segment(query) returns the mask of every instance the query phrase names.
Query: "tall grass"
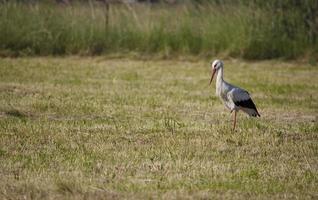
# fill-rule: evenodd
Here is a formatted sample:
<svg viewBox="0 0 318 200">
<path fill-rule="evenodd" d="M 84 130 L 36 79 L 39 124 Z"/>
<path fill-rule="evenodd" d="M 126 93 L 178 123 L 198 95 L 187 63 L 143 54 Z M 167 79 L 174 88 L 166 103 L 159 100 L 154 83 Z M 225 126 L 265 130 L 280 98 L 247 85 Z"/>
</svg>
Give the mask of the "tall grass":
<svg viewBox="0 0 318 200">
<path fill-rule="evenodd" d="M 171 56 L 181 54 L 187 54 L 207 56 L 221 54 L 225 56 L 240 57 L 252 59 L 263 59 L 280 57 L 293 58 L 309 54 L 314 55 L 318 52 L 317 43 L 309 40 L 303 21 L 298 12 L 288 11 L 283 21 L 279 13 L 274 15 L 269 9 L 241 4 L 236 5 L 226 4 L 206 4 L 200 5 L 184 4 L 172 6 L 160 5 L 151 6 L 146 4 L 126 5 L 111 5 L 108 14 L 103 6 L 99 5 L 79 4 L 68 6 L 51 5 L 38 3 L 34 4 L 2 3 L 0 7 L 0 55 L 63 55 L 74 54 L 95 55 L 113 53 L 124 54 L 128 52 L 136 52 L 142 54 L 158 54 L 166 56 Z M 289 31 L 286 31 L 286 18 L 289 25 Z M 106 23 L 108 17 L 109 24 Z"/>
</svg>

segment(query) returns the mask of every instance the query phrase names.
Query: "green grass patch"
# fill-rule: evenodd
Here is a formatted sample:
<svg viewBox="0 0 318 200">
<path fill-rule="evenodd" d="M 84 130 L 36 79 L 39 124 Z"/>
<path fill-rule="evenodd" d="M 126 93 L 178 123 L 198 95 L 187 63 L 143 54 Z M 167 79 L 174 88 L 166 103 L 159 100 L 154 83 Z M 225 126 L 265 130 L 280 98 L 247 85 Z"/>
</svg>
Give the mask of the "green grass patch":
<svg viewBox="0 0 318 200">
<path fill-rule="evenodd" d="M 261 3 L 247 3 L 236 1 L 229 1 L 221 3 L 208 3 L 198 4 L 182 3 L 175 5 L 155 4 L 112 4 L 107 12 L 102 4 L 75 3 L 71 6 L 65 6 L 35 2 L 31 4 L 10 2 L 0 3 L 0 55 L 5 56 L 58 55 L 75 55 L 125 54 L 132 52 L 141 55 L 159 55 L 165 58 L 180 55 L 192 55 L 206 57 L 217 54 L 222 56 L 237 57 L 249 59 L 260 59 L 281 58 L 292 59 L 304 57 L 313 64 L 317 61 L 317 27 L 312 12 L 318 4 L 313 1 L 306 4 L 295 5 L 290 1 L 286 5 L 272 1 L 265 5 Z"/>
</svg>

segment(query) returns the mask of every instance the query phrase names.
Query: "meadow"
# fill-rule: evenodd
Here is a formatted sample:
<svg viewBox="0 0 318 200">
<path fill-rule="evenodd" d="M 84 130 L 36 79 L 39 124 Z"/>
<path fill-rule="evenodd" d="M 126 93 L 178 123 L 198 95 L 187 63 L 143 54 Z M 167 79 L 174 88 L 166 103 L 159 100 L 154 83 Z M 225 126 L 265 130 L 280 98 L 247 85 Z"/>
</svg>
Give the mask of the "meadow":
<svg viewBox="0 0 318 200">
<path fill-rule="evenodd" d="M 17 1 L 0 2 L 0 56 L 9 57 L 23 56 L 74 55 L 89 55 L 128 54 L 146 56 L 158 55 L 163 58 L 174 58 L 180 55 L 192 55 L 210 59 L 211 56 L 220 55 L 224 57 L 231 57 L 249 59 L 266 59 L 277 58 L 306 60 L 315 64 L 318 59 L 318 26 L 315 12 L 318 8 L 318 2 L 314 0 L 302 1 L 287 0 L 283 1 L 256 1 L 233 0 L 222 1 L 211 0 L 207 3 L 199 4 L 183 3 L 175 5 L 155 4 L 122 4 L 110 5 L 108 11 L 103 4 L 99 4 L 94 1 L 87 1 L 91 3 L 75 3 L 69 6 L 56 5 L 34 0 L 33 3 L 17 3 Z"/>
<path fill-rule="evenodd" d="M 208 85 L 210 73 L 209 62 L 205 60 L 146 60 L 123 58 L 87 57 L 30 57 L 26 58 L 0 58 L 0 199 L 173 199 L 318 199 L 318 126 L 317 122 L 318 104 L 318 68 L 301 62 L 262 61 L 258 62 L 249 62 L 233 59 L 225 59 L 225 78 L 233 83 L 245 88 L 251 93 L 262 117 L 257 119 L 252 119 L 239 112 L 237 131 L 231 132 L 232 118 L 229 113 L 215 96 L 215 86 Z"/>
</svg>

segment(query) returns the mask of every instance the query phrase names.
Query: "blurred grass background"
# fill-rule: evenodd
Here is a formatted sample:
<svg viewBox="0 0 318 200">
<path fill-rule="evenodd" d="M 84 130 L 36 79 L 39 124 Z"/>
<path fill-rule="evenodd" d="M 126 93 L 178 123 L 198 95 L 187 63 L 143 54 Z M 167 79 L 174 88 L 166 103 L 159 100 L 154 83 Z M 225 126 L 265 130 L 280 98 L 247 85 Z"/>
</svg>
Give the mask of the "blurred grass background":
<svg viewBox="0 0 318 200">
<path fill-rule="evenodd" d="M 314 61 L 318 60 L 318 18 L 316 14 L 318 9 L 318 2 L 314 0 L 301 1 L 295 0 L 278 1 L 236 0 L 217 1 L 217 0 L 185 1 L 173 4 L 158 3 L 110 4 L 108 9 L 101 3 L 94 1 L 74 1 L 69 5 L 62 5 L 46 1 L 6 1 L 0 1 L 0 56 L 69 55 L 85 55 L 118 54 L 122 55 L 134 53 L 142 55 L 159 55 L 163 57 L 171 57 L 179 55 L 190 55 L 208 57 L 217 55 L 225 57 L 235 57 L 247 59 L 269 59 L 273 58 L 300 59 Z"/>
</svg>

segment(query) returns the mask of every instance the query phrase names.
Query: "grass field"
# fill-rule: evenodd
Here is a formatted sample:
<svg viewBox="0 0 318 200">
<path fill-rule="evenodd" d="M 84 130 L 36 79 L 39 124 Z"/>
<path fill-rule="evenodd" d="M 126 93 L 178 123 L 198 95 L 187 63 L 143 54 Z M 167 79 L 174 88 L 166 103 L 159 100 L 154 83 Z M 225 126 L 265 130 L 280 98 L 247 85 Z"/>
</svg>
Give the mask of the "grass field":
<svg viewBox="0 0 318 200">
<path fill-rule="evenodd" d="M 247 89 L 251 94 L 262 116 L 260 119 L 249 119 L 243 113 L 239 113 L 237 132 L 231 132 L 232 119 L 229 113 L 215 96 L 215 86 L 208 86 L 210 71 L 208 61 L 164 61 L 160 60 L 154 61 L 97 57 L 93 58 L 70 57 L 64 58 L 41 57 L 43 58 L 0 58 L 0 199 L 92 199 L 118 198 L 207 199 L 223 198 L 238 199 L 318 199 L 318 126 L 317 122 L 318 104 L 318 68 L 300 63 L 283 63 L 278 61 L 246 62 L 239 60 L 225 60 L 225 78 L 231 82 Z"/>
<path fill-rule="evenodd" d="M 63 6 L 48 4 L 35 0 L 34 3 L 24 4 L 11 0 L 0 4 L 0 56 L 5 57 L 27 56 L 70 55 L 106 55 L 117 53 L 124 55 L 131 52 L 143 55 L 159 55 L 166 57 L 173 58 L 177 55 L 186 55 L 199 56 L 203 58 L 209 58 L 217 54 L 223 56 L 248 59 L 265 59 L 278 58 L 307 60 L 311 63 L 318 63 L 318 24 L 316 12 L 318 5 L 316 0 L 299 1 L 291 0 L 280 1 L 274 0 L 267 0 L 263 6 L 263 1 L 243 1 L 235 0 L 219 1 L 215 0 L 204 4 L 193 4 L 161 5 L 139 4 L 111 5 L 107 12 L 103 4 L 84 3 L 74 4 L 70 6 Z"/>
</svg>

